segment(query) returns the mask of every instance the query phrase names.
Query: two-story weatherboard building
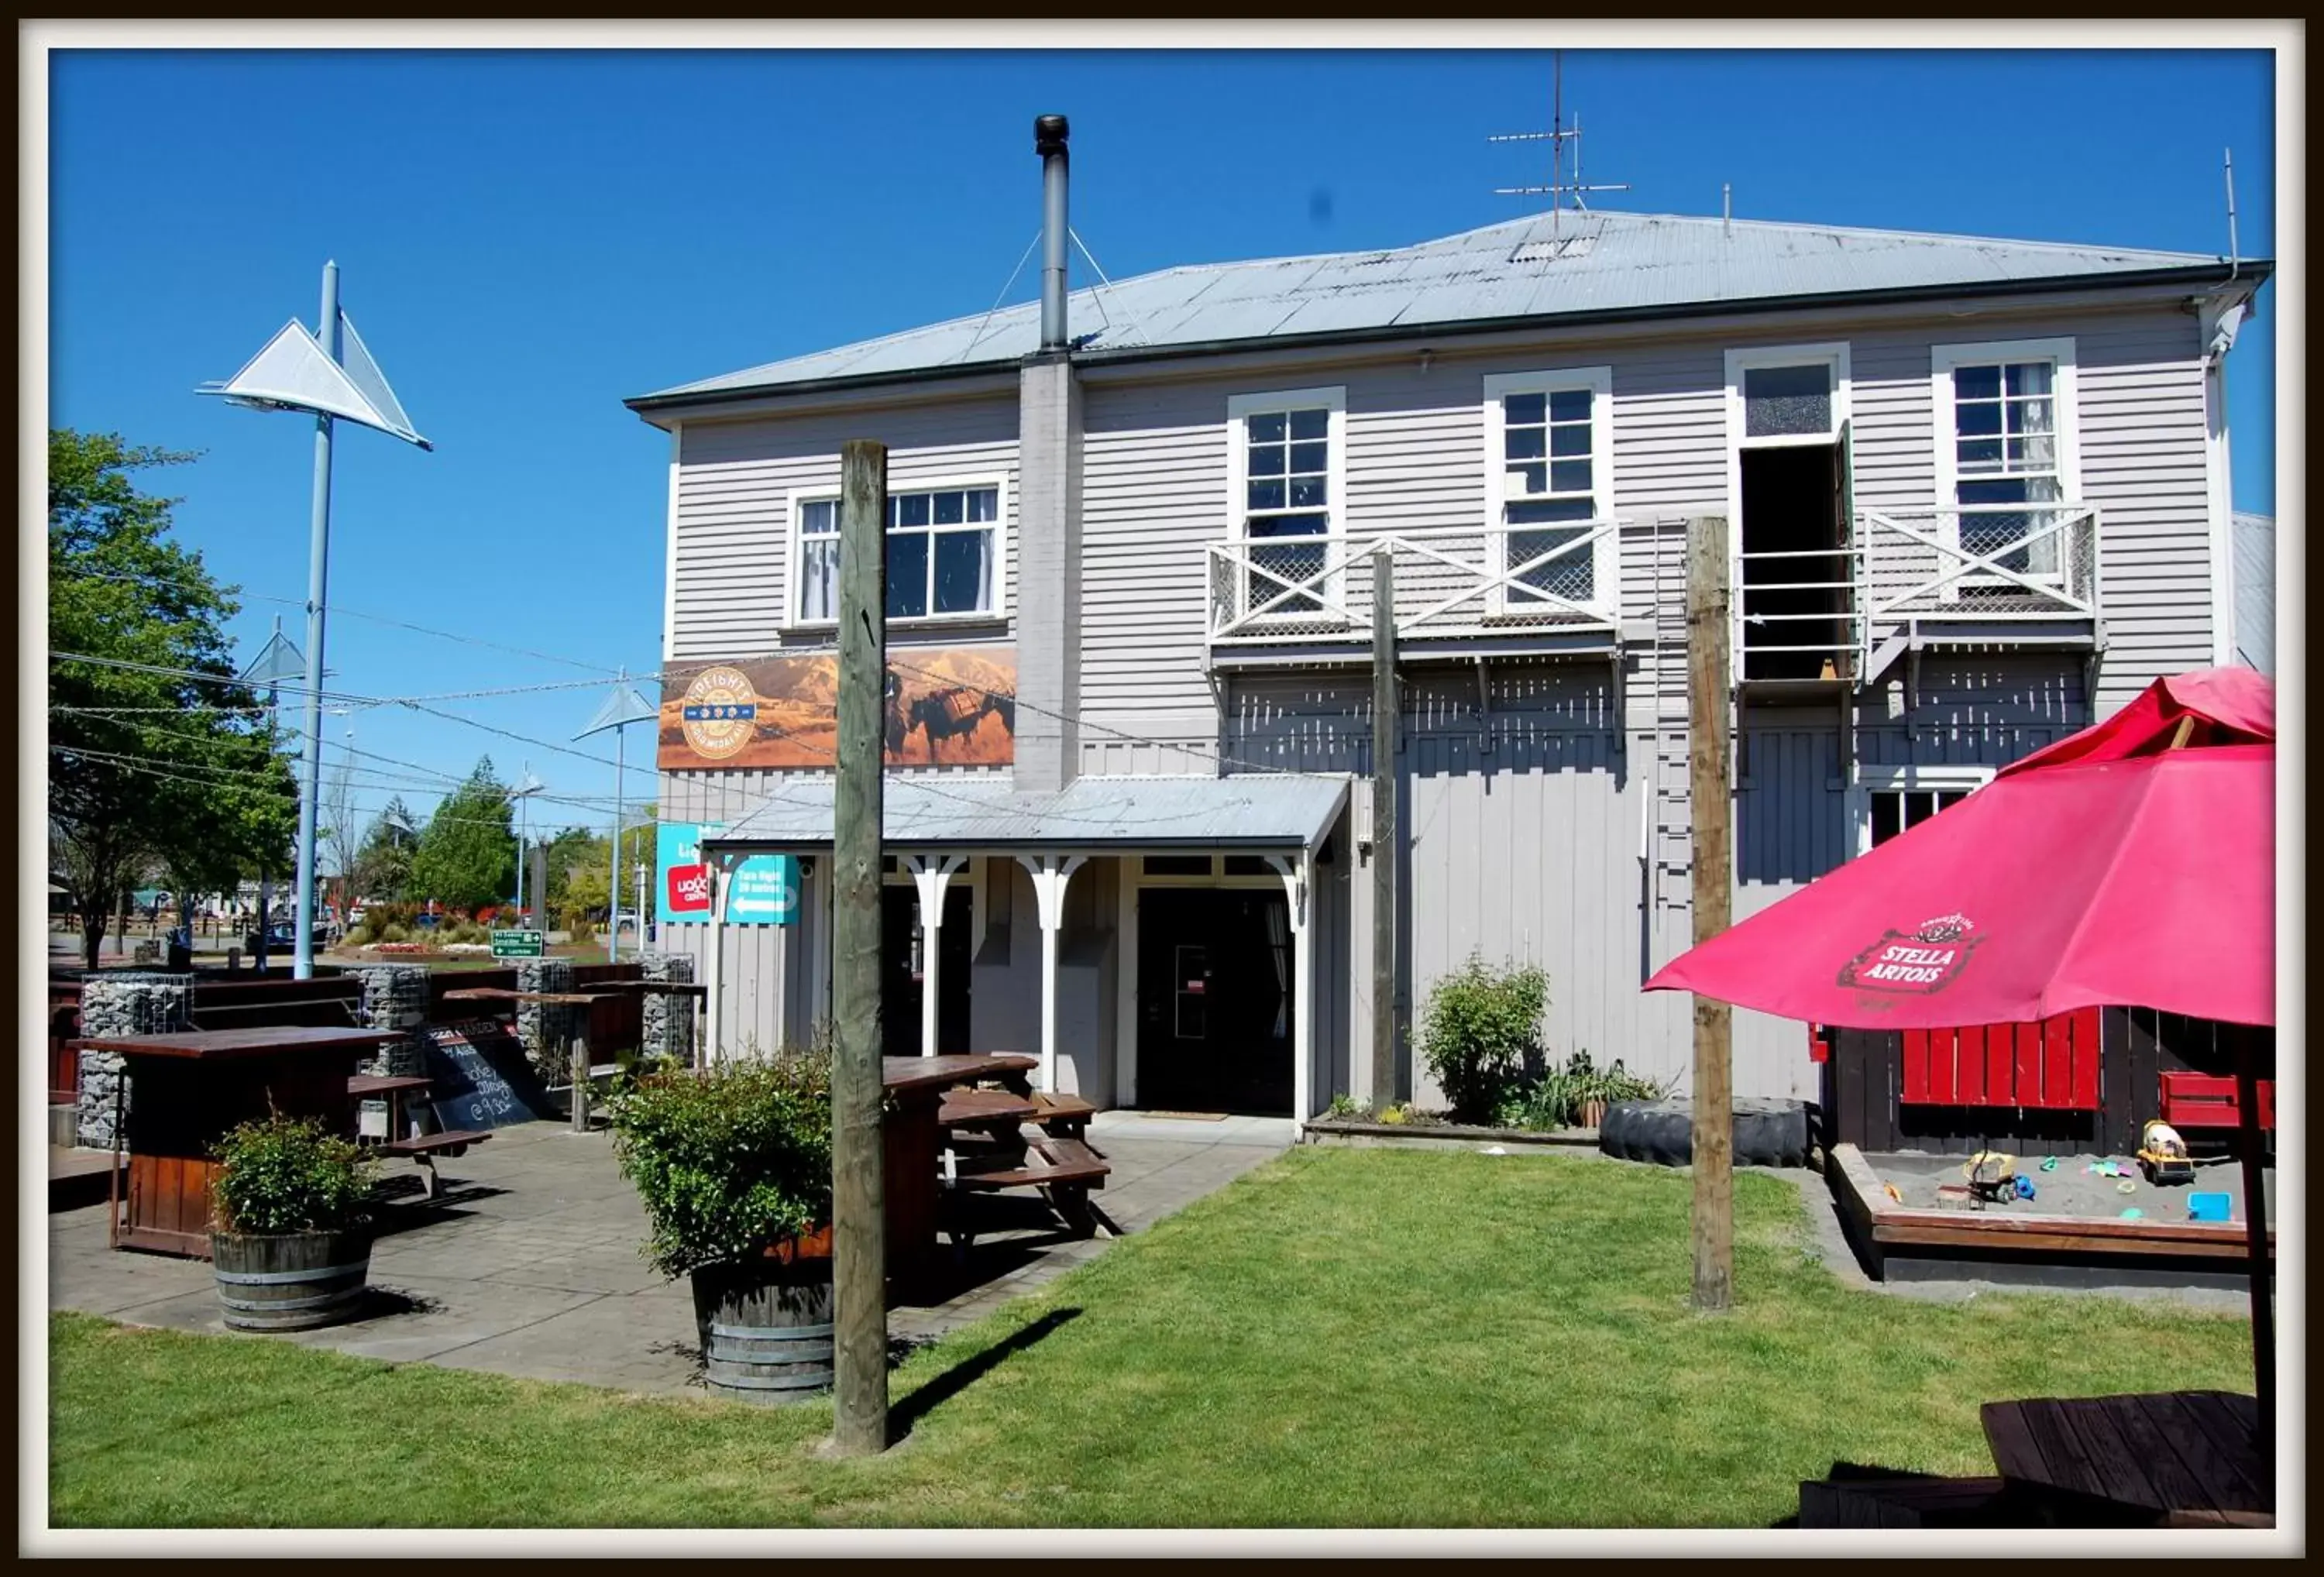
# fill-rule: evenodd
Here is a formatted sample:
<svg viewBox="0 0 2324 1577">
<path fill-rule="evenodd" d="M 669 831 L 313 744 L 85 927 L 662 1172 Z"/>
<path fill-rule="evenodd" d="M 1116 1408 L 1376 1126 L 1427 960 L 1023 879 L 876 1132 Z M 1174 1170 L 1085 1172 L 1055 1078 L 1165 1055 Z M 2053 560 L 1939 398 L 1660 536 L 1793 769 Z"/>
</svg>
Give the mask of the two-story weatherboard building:
<svg viewBox="0 0 2324 1577">
<path fill-rule="evenodd" d="M 1313 1115 L 1341 1092 L 1370 1100 L 1373 861 L 1397 861 L 1395 1015 L 1405 1027 L 1435 980 L 1473 952 L 1547 969 L 1549 1047 L 1683 1079 L 1690 1058 L 1685 999 L 1638 987 L 1691 939 L 1683 554 L 1690 531 L 1724 531 L 1735 588 L 1734 884 L 1738 919 L 1976 788 L 1999 765 L 2108 714 L 2158 676 L 2232 661 L 2229 472 L 2222 364 L 2266 263 L 2103 247 L 1569 209 L 1394 250 L 1181 267 L 1066 294 L 1062 125 L 1043 137 L 1051 263 L 1042 301 L 707 379 L 628 401 L 669 438 L 661 814 L 713 825 L 703 846 L 723 860 L 788 853 L 799 884 L 789 923 L 666 926 L 712 985 L 721 1046 L 803 1037 L 828 1010 L 836 484 L 844 439 L 889 446 L 889 1050 L 1047 1049 L 1053 1084 L 1109 1106 Z M 1813 1098 L 1813 1071 L 1801 1026 L 1738 1014 L 1738 1093 Z M 1391 622 L 1398 687 L 1395 846 L 1371 839 L 1372 641 Z M 1397 1097 L 1433 1095 L 1406 1052 Z M 1373 561 L 1393 567 L 1392 607 L 1375 603 Z"/>
</svg>

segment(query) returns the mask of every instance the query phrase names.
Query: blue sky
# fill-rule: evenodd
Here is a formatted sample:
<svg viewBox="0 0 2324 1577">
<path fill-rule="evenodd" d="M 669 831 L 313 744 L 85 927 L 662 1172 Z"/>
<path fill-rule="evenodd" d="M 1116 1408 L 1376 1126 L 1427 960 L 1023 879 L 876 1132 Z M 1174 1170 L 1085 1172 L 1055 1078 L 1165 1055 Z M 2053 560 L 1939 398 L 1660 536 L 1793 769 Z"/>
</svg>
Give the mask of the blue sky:
<svg viewBox="0 0 2324 1577">
<path fill-rule="evenodd" d="M 197 383 L 228 376 L 292 315 L 313 326 L 324 259 L 341 263 L 344 303 L 436 453 L 343 425 L 337 447 L 330 600 L 336 605 L 570 659 L 550 663 L 339 616 L 328 633 L 335 687 L 367 696 L 420 696 L 652 670 L 659 659 L 668 443 L 620 401 L 687 380 L 987 309 L 1039 224 L 1031 117 L 1054 109 L 1073 119 L 1074 227 L 1112 277 L 1190 262 L 1404 244 L 1512 217 L 1540 202 L 1491 194 L 1540 180 L 1541 153 L 1484 138 L 1547 124 L 1552 66 L 1545 51 L 1314 52 L 60 52 L 51 57 L 51 421 L 204 455 L 164 477 L 183 537 L 249 599 L 235 629 L 254 652 L 278 613 L 298 640 L 306 580 L 311 424 L 195 397 Z M 2234 148 L 2243 252 L 2273 254 L 2273 60 L 2265 52 L 1567 51 L 1564 106 L 1583 119 L 1588 178 L 1631 184 L 1596 207 L 1712 215 L 1731 181 L 1737 217 L 2224 253 L 2221 149 Z M 398 707 L 328 721 L 326 739 L 456 776 L 486 752 L 510 778 L 525 760 L 558 795 L 610 795 L 611 769 Z M 2274 286 L 2229 360 L 2236 507 L 2273 510 Z M 566 742 L 603 696 L 586 687 L 443 707 L 516 734 Z M 383 780 L 355 797 L 374 809 L 394 790 L 424 811 L 436 791 Z M 632 729 L 632 763 L 650 756 L 650 730 Z"/>
</svg>

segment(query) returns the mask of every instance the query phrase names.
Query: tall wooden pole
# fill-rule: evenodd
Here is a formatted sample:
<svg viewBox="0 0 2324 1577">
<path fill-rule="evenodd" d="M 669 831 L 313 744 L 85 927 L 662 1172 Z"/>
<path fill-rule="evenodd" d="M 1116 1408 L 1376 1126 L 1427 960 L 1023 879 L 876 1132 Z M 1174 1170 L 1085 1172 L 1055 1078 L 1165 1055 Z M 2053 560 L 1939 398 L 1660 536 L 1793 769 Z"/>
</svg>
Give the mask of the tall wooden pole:
<svg viewBox="0 0 2324 1577">
<path fill-rule="evenodd" d="M 2258 1083 L 2253 1031 L 2243 1026 L 2231 1027 L 2238 1108 L 2237 1123 L 2244 1194 L 2255 1391 L 2260 1447 L 2265 1460 L 2273 1462 L 2275 1379 L 2273 1330 L 2273 1265 L 2267 1240 L 2267 1213 L 2264 1191 L 2263 1133 L 2259 1123 Z"/>
<path fill-rule="evenodd" d="M 1697 518 L 1688 537 L 1687 604 L 1690 715 L 1689 785 L 1694 944 L 1700 945 L 1728 929 L 1731 918 L 1730 688 L 1728 522 L 1723 517 Z M 1724 1311 L 1732 1304 L 1732 1165 L 1731 1007 L 1697 994 L 1693 1004 L 1692 1206 L 1692 1304 L 1702 1312 Z"/>
<path fill-rule="evenodd" d="M 835 851 L 833 1142 L 834 1192 L 835 1452 L 843 1456 L 875 1455 L 888 1446 L 887 1334 L 881 1106 L 881 919 L 884 677 L 884 523 L 887 482 L 887 449 L 876 441 L 853 440 L 843 445 Z"/>
<path fill-rule="evenodd" d="M 1376 1113 L 1397 1100 L 1397 871 L 1398 854 L 1396 758 L 1399 716 L 1395 670 L 1394 576 L 1391 554 L 1384 547 L 1373 554 L 1372 842 L 1373 897 L 1371 1100 Z"/>
</svg>

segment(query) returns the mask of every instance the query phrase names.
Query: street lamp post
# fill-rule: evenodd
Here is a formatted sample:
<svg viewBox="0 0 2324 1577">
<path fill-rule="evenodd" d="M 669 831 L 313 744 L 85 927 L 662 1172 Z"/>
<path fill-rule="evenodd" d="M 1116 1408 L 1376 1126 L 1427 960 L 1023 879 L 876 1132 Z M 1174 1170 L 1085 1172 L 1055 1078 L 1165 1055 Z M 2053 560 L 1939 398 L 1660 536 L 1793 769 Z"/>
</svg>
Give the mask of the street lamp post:
<svg viewBox="0 0 2324 1577">
<path fill-rule="evenodd" d="M 515 904 L 520 926 L 523 925 L 525 917 L 525 870 L 529 841 L 529 800 L 546 788 L 531 771 L 527 762 L 523 781 L 511 792 L 511 798 L 518 801 L 520 816 L 520 833 L 517 867 Z"/>
<path fill-rule="evenodd" d="M 309 413 L 317 421 L 310 513 L 310 556 L 305 682 L 305 773 L 300 793 L 294 961 L 297 979 L 312 978 L 317 822 L 320 788 L 320 737 L 333 426 L 341 418 L 377 429 L 428 450 L 432 447 L 412 427 L 377 364 L 339 306 L 339 270 L 335 261 L 324 264 L 318 333 L 311 336 L 293 318 L 233 379 L 197 390 L 248 408 Z"/>
<path fill-rule="evenodd" d="M 656 718 L 658 712 L 628 681 L 625 669 L 621 669 L 612 692 L 587 725 L 574 736 L 576 741 L 611 728 L 616 734 L 615 798 L 609 862 L 607 962 L 617 962 L 619 900 L 620 894 L 619 866 L 625 778 L 624 732 L 627 724 Z"/>
</svg>

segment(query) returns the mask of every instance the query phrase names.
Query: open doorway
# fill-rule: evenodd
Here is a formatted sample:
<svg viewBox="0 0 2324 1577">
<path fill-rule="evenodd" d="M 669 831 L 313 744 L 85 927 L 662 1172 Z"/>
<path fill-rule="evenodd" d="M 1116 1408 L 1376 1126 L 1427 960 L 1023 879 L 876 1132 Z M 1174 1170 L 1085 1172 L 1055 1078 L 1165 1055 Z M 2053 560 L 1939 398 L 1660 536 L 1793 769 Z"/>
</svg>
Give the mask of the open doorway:
<svg viewBox="0 0 2324 1577">
<path fill-rule="evenodd" d="M 1831 444 L 1747 448 L 1739 454 L 1743 677 L 1748 679 L 1810 679 L 1850 678 L 1849 608 L 1850 566 L 1844 438 Z"/>
<path fill-rule="evenodd" d="M 1139 891 L 1138 1089 L 1139 1104 L 1149 1109 L 1276 1116 L 1290 1116 L 1294 1094 L 1293 955 L 1286 897 L 1279 890 L 1147 888 Z"/>
<path fill-rule="evenodd" d="M 918 893 L 912 887 L 890 884 L 882 889 L 882 1051 L 884 1056 L 918 1056 L 922 1050 L 922 1002 L 926 972 Z M 970 1051 L 973 896 L 966 884 L 955 882 L 946 891 L 942 925 L 936 933 L 938 960 L 937 1052 L 962 1055 Z"/>
</svg>

